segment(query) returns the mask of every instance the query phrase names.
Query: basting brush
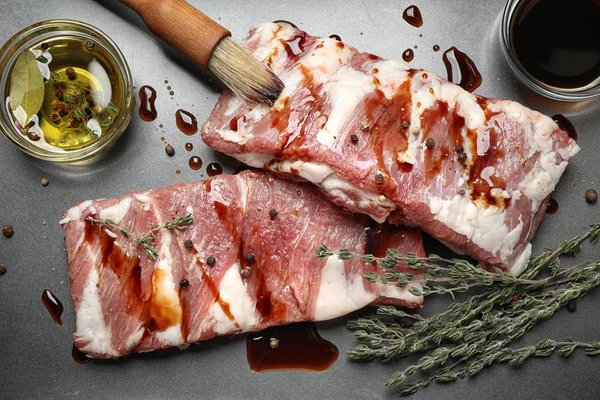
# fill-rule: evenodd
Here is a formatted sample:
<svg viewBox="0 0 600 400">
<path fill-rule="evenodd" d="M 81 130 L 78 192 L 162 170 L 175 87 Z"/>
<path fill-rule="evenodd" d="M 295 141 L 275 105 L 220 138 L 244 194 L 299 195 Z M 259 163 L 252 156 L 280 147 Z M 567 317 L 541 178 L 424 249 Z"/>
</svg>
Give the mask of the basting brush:
<svg viewBox="0 0 600 400">
<path fill-rule="evenodd" d="M 124 4 L 139 14 L 149 29 L 158 37 L 176 49 L 202 68 L 209 70 L 237 95 L 245 99 L 262 102 L 272 105 L 282 91 L 284 84 L 272 71 L 258 61 L 251 53 L 230 37 L 232 33 L 183 0 L 119 0 Z"/>
</svg>

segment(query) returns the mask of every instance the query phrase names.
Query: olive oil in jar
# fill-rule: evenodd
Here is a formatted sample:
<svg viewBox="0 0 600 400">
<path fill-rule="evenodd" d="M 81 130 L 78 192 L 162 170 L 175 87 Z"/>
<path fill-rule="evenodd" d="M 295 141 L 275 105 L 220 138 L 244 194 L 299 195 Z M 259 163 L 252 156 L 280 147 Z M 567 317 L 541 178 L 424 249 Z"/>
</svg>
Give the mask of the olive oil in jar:
<svg viewBox="0 0 600 400">
<path fill-rule="evenodd" d="M 119 86 L 123 84 L 104 47 L 90 39 L 64 38 L 58 36 L 37 45 L 29 50 L 34 55 L 43 79 L 43 99 L 39 111 L 33 116 L 15 112 L 16 120 L 25 121 L 25 127 L 21 130 L 27 139 L 40 147 L 51 147 L 67 151 L 81 149 L 96 143 L 108 132 L 125 102 L 124 93 Z M 34 98 L 26 94 L 24 98 Z"/>
</svg>

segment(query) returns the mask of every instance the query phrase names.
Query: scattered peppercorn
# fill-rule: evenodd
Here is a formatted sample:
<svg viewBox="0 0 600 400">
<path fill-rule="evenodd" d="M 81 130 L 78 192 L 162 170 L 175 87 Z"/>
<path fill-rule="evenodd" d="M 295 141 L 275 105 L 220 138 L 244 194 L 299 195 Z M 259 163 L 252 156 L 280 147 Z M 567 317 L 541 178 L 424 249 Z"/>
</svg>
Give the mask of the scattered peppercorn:
<svg viewBox="0 0 600 400">
<path fill-rule="evenodd" d="M 40 136 L 36 133 L 32 131 L 29 131 L 27 134 L 28 138 L 33 141 L 38 141 L 40 140 Z"/>
<path fill-rule="evenodd" d="M 250 267 L 246 266 L 241 271 L 241 275 L 242 277 L 246 277 L 250 276 L 251 272 L 252 271 Z"/>
<path fill-rule="evenodd" d="M 403 119 L 401 126 L 401 127 L 405 129 L 409 127 L 410 125 L 410 123 L 408 121 L 404 120 Z"/>
<path fill-rule="evenodd" d="M 86 102 L 91 106 L 95 105 L 94 104 L 94 97 L 91 95 L 87 95 L 86 98 Z"/>
<path fill-rule="evenodd" d="M 72 67 L 68 67 L 65 71 L 65 73 L 70 80 L 75 80 L 76 78 L 76 74 L 75 70 Z"/>
<path fill-rule="evenodd" d="M 569 312 L 575 312 L 577 308 L 577 303 L 573 300 L 572 300 L 567 303 L 566 307 Z"/>
<path fill-rule="evenodd" d="M 378 184 L 379 183 L 383 182 L 384 178 L 382 174 L 380 173 L 379 173 L 375 175 L 375 180 Z"/>
<path fill-rule="evenodd" d="M 4 264 L 0 264 L 0 275 L 2 275 L 7 272 L 5 271 L 7 270 L 5 265 Z"/>
<path fill-rule="evenodd" d="M 455 149 L 457 153 L 462 153 L 464 150 L 463 146 L 459 145 L 455 147 Z"/>
<path fill-rule="evenodd" d="M 360 129 L 364 131 L 370 129 L 370 122 L 367 120 L 363 120 L 365 121 L 361 121 L 360 125 Z"/>
<path fill-rule="evenodd" d="M 92 109 L 92 112 L 96 115 L 100 114 L 100 113 L 102 110 L 102 108 L 98 105 L 94 105 Z"/>
<path fill-rule="evenodd" d="M 245 259 L 248 264 L 251 264 L 255 262 L 255 258 L 254 254 L 250 253 L 246 255 Z"/>
<path fill-rule="evenodd" d="M 460 189 L 458 192 L 458 193 L 460 196 L 464 196 L 466 193 L 465 189 Z"/>
<path fill-rule="evenodd" d="M 275 209 L 271 209 L 269 212 L 269 217 L 270 215 L 271 220 L 273 220 L 277 217 L 278 213 Z"/>
<path fill-rule="evenodd" d="M 90 51 L 90 50 L 94 49 L 95 45 L 95 43 L 91 41 L 87 41 L 86 40 L 85 45 L 86 50 Z"/>
<path fill-rule="evenodd" d="M 60 118 L 58 114 L 56 113 L 52 113 L 51 115 L 51 119 L 54 121 L 56 121 Z"/>
<path fill-rule="evenodd" d="M 179 286 L 182 288 L 187 288 L 189 285 L 189 281 L 187 279 L 183 279 L 179 282 Z"/>
<path fill-rule="evenodd" d="M 429 148 L 431 148 L 435 146 L 435 140 L 432 138 L 427 138 L 426 142 L 426 146 Z"/>
<path fill-rule="evenodd" d="M 207 265 L 212 266 L 214 266 L 216 263 L 216 258 L 213 256 L 209 256 L 206 261 Z"/>
<path fill-rule="evenodd" d="M 279 340 L 275 338 L 271 338 L 269 344 L 272 349 L 274 349 L 278 347 L 279 345 Z"/>
<path fill-rule="evenodd" d="M 358 136 L 359 135 L 353 134 L 351 136 L 351 142 L 353 143 L 357 143 L 359 139 Z"/>
<path fill-rule="evenodd" d="M 184 242 L 184 247 L 188 249 L 193 247 L 193 242 L 189 239 Z"/>
<path fill-rule="evenodd" d="M 12 237 L 14 234 L 13 226 L 11 225 L 5 225 L 4 227 L 3 225 L 2 231 L 3 235 L 8 238 Z"/>
<path fill-rule="evenodd" d="M 64 99 L 64 91 L 61 89 L 56 89 L 55 92 L 55 96 L 59 101 L 63 101 Z"/>
<path fill-rule="evenodd" d="M 461 153 L 458 157 L 459 161 L 464 162 L 466 162 L 467 158 L 468 158 L 466 153 Z"/>
<path fill-rule="evenodd" d="M 49 47 L 49 45 L 45 43 L 42 43 L 41 46 L 42 50 L 44 50 L 44 51 L 48 49 Z"/>
<path fill-rule="evenodd" d="M 91 84 L 89 82 L 85 82 L 83 85 L 84 90 L 86 90 L 88 92 L 92 91 L 91 90 Z"/>
<path fill-rule="evenodd" d="M 49 184 L 49 180 L 46 178 L 42 178 L 41 181 L 42 186 L 47 186 Z"/>
<path fill-rule="evenodd" d="M 593 189 L 589 189 L 588 191 L 587 189 L 585 196 L 586 202 L 590 203 L 591 204 L 595 203 L 598 199 L 598 195 L 597 191 Z"/>
<path fill-rule="evenodd" d="M 168 156 L 174 156 L 175 152 L 174 147 L 170 144 L 168 144 L 165 148 L 165 150 Z"/>
</svg>

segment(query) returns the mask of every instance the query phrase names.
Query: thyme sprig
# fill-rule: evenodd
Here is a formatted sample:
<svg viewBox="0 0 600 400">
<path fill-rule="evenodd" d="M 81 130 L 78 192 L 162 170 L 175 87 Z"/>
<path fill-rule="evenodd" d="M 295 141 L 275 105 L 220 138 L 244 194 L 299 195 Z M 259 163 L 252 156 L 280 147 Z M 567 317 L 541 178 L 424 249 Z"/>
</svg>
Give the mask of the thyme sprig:
<svg viewBox="0 0 600 400">
<path fill-rule="evenodd" d="M 187 229 L 194 221 L 192 214 L 187 214 L 186 216 L 180 217 L 173 221 L 169 221 L 163 224 L 155 224 L 151 226 L 145 234 L 139 236 L 135 234 L 132 239 L 134 246 L 142 245 L 144 248 L 147 255 L 150 259 L 155 260 L 158 255 L 158 251 L 154 248 L 152 244 L 157 237 L 156 232 L 162 229 L 165 229 L 170 231 L 175 230 L 179 230 L 179 231 Z M 110 219 L 100 220 L 89 217 L 85 219 L 90 221 L 92 225 L 97 225 L 101 233 L 102 227 L 113 227 L 118 230 L 121 234 L 127 238 L 132 236 L 131 232 L 126 228 L 120 226 Z"/>
<path fill-rule="evenodd" d="M 359 343 L 349 353 L 349 358 L 356 360 L 380 359 L 385 362 L 394 358 L 424 353 L 415 364 L 393 374 L 387 382 L 387 386 L 400 386 L 401 395 L 411 394 L 432 382 L 447 382 L 478 374 L 484 367 L 497 363 L 507 363 L 514 366 L 519 365 L 531 357 L 548 356 L 556 352 L 565 357 L 582 347 L 589 356 L 600 355 L 600 342 L 556 341 L 545 339 L 532 346 L 513 349 L 509 346 L 540 321 L 551 317 L 556 311 L 600 285 L 600 260 L 583 262 L 566 268 L 561 266 L 561 256 L 572 256 L 578 253 L 583 242 L 588 240 L 594 243 L 600 240 L 600 223 L 592 225 L 586 233 L 560 243 L 558 247 L 531 258 L 528 269 L 517 278 L 499 269 L 487 271 L 465 260 L 444 258 L 434 255 L 424 258 L 411 254 L 403 255 L 391 248 L 384 257 L 354 254 L 345 248 L 334 252 L 322 245 L 317 252 L 318 257 L 338 256 L 341 260 L 357 257 L 368 263 L 376 262 L 383 271 L 366 273 L 364 278 L 372 282 L 389 283 L 408 288 L 413 295 L 449 294 L 455 301 L 443 312 L 426 318 L 418 314 L 407 313 L 392 306 L 379 306 L 377 316 L 357 318 L 348 322 L 349 329 L 353 330 Z M 467 292 L 474 294 L 462 301 L 456 301 L 455 294 Z M 404 272 L 394 269 L 400 262 L 413 272 Z M 412 375 L 421 375 L 414 381 L 407 381 Z"/>
</svg>

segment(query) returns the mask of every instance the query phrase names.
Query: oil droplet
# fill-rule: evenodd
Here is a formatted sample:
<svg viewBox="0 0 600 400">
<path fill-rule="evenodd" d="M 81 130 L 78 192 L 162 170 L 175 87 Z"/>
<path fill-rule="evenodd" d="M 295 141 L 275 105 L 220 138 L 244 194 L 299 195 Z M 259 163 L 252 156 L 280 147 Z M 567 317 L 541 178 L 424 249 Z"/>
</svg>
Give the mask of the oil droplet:
<svg viewBox="0 0 600 400">
<path fill-rule="evenodd" d="M 159 124 L 159 128 L 163 129 L 161 128 L 163 128 L 163 124 Z"/>
<path fill-rule="evenodd" d="M 176 124 L 180 131 L 187 135 L 194 135 L 198 130 L 197 122 L 194 115 L 186 111 L 180 109 L 176 111 Z"/>
<path fill-rule="evenodd" d="M 193 144 L 191 143 L 186 143 L 185 145 L 185 149 L 188 151 L 192 151 L 193 149 Z"/>
<path fill-rule="evenodd" d="M 411 5 L 405 9 L 402 16 L 405 21 L 411 25 L 417 27 L 421 27 L 423 24 L 422 16 L 418 7 L 414 5 Z"/>
<path fill-rule="evenodd" d="M 140 88 L 139 92 L 140 102 L 139 115 L 141 119 L 147 122 L 152 121 L 157 118 L 157 112 L 155 107 L 156 95 L 156 91 L 150 86 L 145 85 Z"/>
<path fill-rule="evenodd" d="M 82 352 L 73 345 L 72 350 L 72 357 L 74 361 L 80 364 L 84 364 L 90 362 L 91 360 L 86 354 Z"/>
<path fill-rule="evenodd" d="M 167 86 L 167 90 L 171 91 L 169 90 L 171 90 L 171 86 Z"/>
<path fill-rule="evenodd" d="M 58 326 L 62 326 L 61 316 L 64 310 L 62 302 L 57 298 L 55 296 L 50 290 L 46 289 L 42 293 L 42 301 L 46 308 L 52 316 L 53 320 Z"/>
<path fill-rule="evenodd" d="M 174 95 L 174 91 L 170 91 L 169 93 L 172 97 Z"/>
<path fill-rule="evenodd" d="M 165 137 L 161 137 L 161 139 L 160 137 L 161 141 L 165 142 L 163 141 L 165 141 Z"/>
<path fill-rule="evenodd" d="M 178 175 L 182 172 L 180 170 L 176 170 L 176 174 Z"/>
<path fill-rule="evenodd" d="M 164 83 L 167 84 L 168 84 L 168 80 L 164 80 Z"/>
<path fill-rule="evenodd" d="M 199 170 L 202 166 L 202 160 L 197 156 L 192 156 L 189 160 L 189 167 L 193 170 Z"/>
<path fill-rule="evenodd" d="M 223 170 L 221 165 L 217 163 L 210 163 L 207 167 L 206 169 L 207 175 L 211 177 L 214 176 L 221 174 L 222 174 Z"/>
<path fill-rule="evenodd" d="M 405 62 L 411 62 L 414 58 L 414 53 L 412 49 L 408 49 L 403 52 L 402 57 Z"/>
<path fill-rule="evenodd" d="M 438 45 L 434 45 L 433 48 L 434 51 L 437 52 L 440 50 L 440 46 Z"/>
<path fill-rule="evenodd" d="M 454 47 L 452 47 L 444 52 L 442 57 L 447 71 L 447 79 L 453 83 L 460 86 L 467 91 L 471 92 L 481 85 L 482 81 L 482 78 L 473 61 L 464 53 Z"/>
</svg>

